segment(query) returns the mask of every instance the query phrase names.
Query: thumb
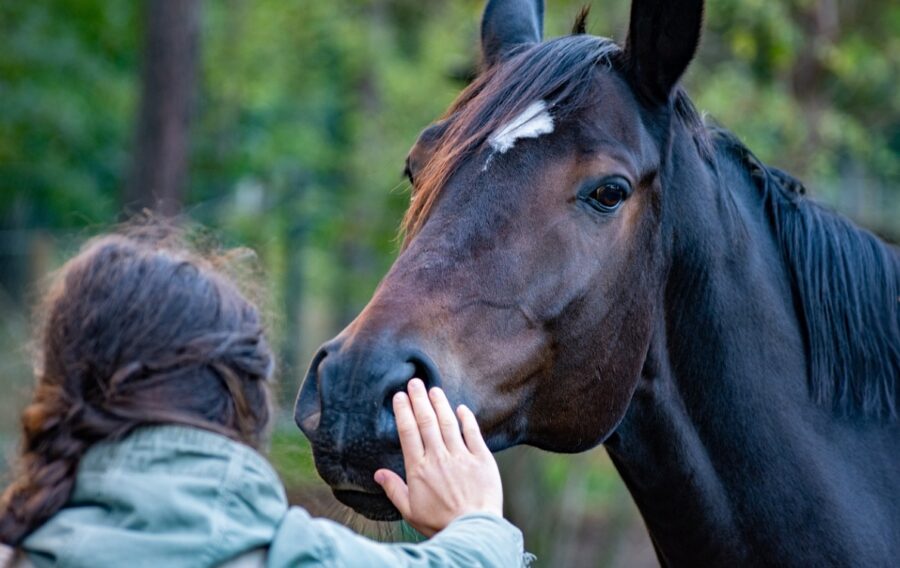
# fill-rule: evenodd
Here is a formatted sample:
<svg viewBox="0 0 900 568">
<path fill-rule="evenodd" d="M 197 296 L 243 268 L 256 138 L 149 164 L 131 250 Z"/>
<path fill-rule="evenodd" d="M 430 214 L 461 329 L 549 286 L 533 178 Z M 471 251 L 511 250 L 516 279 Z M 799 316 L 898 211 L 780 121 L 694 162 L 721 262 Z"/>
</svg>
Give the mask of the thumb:
<svg viewBox="0 0 900 568">
<path fill-rule="evenodd" d="M 409 494 L 408 487 L 401 477 L 393 471 L 386 469 L 380 469 L 375 472 L 374 477 L 375 481 L 383 488 L 388 498 L 399 511 L 404 518 L 408 518 L 410 511 Z"/>
</svg>

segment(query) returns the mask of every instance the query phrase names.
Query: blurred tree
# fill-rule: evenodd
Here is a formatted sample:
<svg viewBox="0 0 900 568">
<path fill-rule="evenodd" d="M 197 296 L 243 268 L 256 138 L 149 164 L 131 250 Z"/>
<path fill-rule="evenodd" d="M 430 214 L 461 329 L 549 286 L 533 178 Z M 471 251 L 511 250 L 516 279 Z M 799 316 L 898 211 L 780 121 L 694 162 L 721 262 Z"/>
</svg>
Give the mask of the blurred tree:
<svg viewBox="0 0 900 568">
<path fill-rule="evenodd" d="M 154 209 L 165 215 L 175 214 L 181 209 L 187 174 L 189 142 L 188 132 L 194 92 L 199 34 L 200 0 L 144 0 L 145 39 L 142 75 L 141 101 L 138 115 L 135 150 L 123 204 L 127 210 Z"/>
<path fill-rule="evenodd" d="M 28 274 L 43 274 L 47 268 L 40 259 L 53 260 L 54 255 L 31 254 L 49 247 L 43 244 L 47 236 L 113 220 L 121 195 L 121 174 L 127 160 L 133 108 L 138 16 L 131 2 L 109 3 L 102 0 L 49 0 L 37 3 L 0 1 L 0 288 L 11 295 L 11 305 L 24 305 L 30 285 Z M 78 239 L 67 239 L 63 242 L 72 247 Z"/>
</svg>

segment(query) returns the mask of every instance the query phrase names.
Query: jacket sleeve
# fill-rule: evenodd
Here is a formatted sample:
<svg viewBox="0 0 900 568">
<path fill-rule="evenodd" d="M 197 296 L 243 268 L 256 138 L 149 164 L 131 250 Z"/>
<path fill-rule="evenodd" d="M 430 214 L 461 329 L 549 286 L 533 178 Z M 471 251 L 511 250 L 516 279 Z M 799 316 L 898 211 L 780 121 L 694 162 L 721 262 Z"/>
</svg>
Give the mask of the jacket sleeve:
<svg viewBox="0 0 900 568">
<path fill-rule="evenodd" d="M 461 517 L 427 541 L 418 544 L 400 543 L 393 544 L 376 542 L 357 534 L 345 527 L 327 519 L 314 519 L 303 509 L 292 507 L 280 525 L 270 546 L 267 563 L 269 568 L 280 568 L 310 566 L 341 567 L 450 567 L 519 568 L 530 564 L 530 556 L 524 553 L 522 532 L 504 519 L 491 514 L 474 514 Z"/>
</svg>

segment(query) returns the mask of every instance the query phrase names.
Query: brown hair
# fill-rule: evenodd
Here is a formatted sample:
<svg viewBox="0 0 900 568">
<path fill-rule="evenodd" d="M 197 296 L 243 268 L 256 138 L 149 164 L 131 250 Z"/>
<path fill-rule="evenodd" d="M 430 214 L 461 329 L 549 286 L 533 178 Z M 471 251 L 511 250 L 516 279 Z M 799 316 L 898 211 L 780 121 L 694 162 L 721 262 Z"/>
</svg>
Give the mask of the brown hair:
<svg viewBox="0 0 900 568">
<path fill-rule="evenodd" d="M 44 303 L 36 371 L 37 384 L 32 401 L 22 414 L 23 443 L 14 479 L 0 500 L 0 542 L 15 546 L 65 504 L 73 490 L 78 462 L 91 445 L 99 441 L 120 439 L 141 425 L 175 423 L 210 429 L 255 447 L 263 440 L 270 416 L 269 384 L 274 359 L 265 337 L 258 309 L 208 260 L 189 252 L 180 239 L 155 235 L 144 230 L 143 234 L 102 236 L 88 243 L 79 254 L 64 265 Z"/>
</svg>

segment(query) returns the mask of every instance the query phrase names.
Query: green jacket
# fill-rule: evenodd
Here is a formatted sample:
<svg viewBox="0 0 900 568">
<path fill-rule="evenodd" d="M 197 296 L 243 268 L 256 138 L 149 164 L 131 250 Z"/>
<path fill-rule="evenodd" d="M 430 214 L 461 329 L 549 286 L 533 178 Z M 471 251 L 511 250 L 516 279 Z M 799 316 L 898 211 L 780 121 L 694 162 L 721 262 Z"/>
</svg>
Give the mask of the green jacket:
<svg viewBox="0 0 900 568">
<path fill-rule="evenodd" d="M 269 567 L 306 566 L 477 566 L 492 567 L 524 565 L 522 532 L 503 519 L 489 514 L 468 515 L 457 520 L 429 540 L 419 544 L 387 544 L 371 541 L 330 520 L 312 518 L 303 508 L 289 507 L 281 481 L 266 460 L 251 448 L 212 432 L 180 426 L 143 427 L 119 443 L 100 443 L 91 448 L 80 462 L 75 489 L 66 506 L 25 540 L 23 548 L 36 567 L 214 567 L 258 548 L 269 548 L 264 560 Z"/>
</svg>

